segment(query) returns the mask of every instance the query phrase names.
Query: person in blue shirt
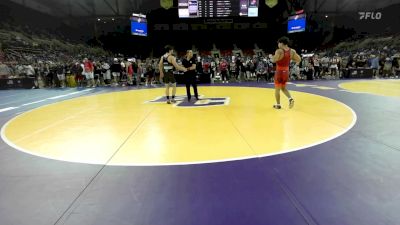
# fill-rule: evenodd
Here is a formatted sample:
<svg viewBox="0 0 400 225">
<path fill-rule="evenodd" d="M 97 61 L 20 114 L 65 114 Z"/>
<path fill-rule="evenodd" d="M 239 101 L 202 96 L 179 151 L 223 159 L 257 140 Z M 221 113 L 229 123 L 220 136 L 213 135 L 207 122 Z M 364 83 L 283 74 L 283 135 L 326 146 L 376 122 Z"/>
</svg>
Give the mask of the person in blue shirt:
<svg viewBox="0 0 400 225">
<path fill-rule="evenodd" d="M 374 55 L 371 55 L 371 67 L 373 70 L 373 75 L 374 77 L 378 77 L 379 75 L 379 57 Z"/>
</svg>

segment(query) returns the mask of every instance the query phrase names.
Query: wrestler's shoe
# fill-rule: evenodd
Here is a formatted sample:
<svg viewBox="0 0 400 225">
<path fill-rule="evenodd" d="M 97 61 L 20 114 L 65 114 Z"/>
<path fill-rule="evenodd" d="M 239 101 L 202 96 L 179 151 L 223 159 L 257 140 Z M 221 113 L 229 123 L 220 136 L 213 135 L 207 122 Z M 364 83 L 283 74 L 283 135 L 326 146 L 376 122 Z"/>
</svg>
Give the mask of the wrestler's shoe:
<svg viewBox="0 0 400 225">
<path fill-rule="evenodd" d="M 281 109 L 281 105 L 273 105 L 273 108 L 277 109 Z"/>
<path fill-rule="evenodd" d="M 291 98 L 289 100 L 289 107 L 290 109 L 294 107 L 294 100 L 295 99 Z"/>
</svg>

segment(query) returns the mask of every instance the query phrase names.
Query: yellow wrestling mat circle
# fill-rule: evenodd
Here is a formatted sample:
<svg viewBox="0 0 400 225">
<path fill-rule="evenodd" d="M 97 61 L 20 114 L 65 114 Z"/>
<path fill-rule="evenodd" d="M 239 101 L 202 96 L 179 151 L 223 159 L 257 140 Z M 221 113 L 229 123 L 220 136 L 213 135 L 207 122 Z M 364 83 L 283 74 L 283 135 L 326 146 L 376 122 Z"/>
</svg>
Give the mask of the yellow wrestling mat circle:
<svg viewBox="0 0 400 225">
<path fill-rule="evenodd" d="M 398 97 L 400 97 L 400 80 L 381 80 L 377 79 L 379 80 L 371 80 L 361 81 L 347 82 L 339 84 L 339 87 L 346 90 L 353 92 L 360 93 L 365 93 L 383 96 Z"/>
<path fill-rule="evenodd" d="M 185 88 L 178 88 L 177 96 L 178 101 L 176 105 L 167 105 L 162 97 L 164 88 L 124 91 L 77 98 L 41 107 L 20 115 L 9 121 L 1 130 L 2 138 L 11 146 L 26 153 L 57 160 L 94 164 L 121 165 L 173 165 L 217 162 L 261 157 L 289 152 L 302 149 L 328 141 L 347 132 L 356 123 L 356 116 L 353 110 L 338 101 L 317 95 L 299 92 L 291 92 L 297 103 L 293 109 L 288 109 L 286 97 L 282 94 L 283 110 L 273 110 L 274 98 L 274 90 L 265 88 L 229 87 L 198 87 L 203 100 L 193 103 L 188 103 L 184 96 L 186 92 Z"/>
</svg>

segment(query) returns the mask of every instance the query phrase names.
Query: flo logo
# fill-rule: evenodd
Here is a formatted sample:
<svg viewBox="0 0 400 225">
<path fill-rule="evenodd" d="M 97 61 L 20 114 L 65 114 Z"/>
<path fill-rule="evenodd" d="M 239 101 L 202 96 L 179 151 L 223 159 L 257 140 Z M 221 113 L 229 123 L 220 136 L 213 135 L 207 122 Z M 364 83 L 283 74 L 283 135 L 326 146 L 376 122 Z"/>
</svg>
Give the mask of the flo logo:
<svg viewBox="0 0 400 225">
<path fill-rule="evenodd" d="M 360 20 L 366 20 L 370 19 L 375 20 L 380 20 L 382 17 L 382 13 L 380 12 L 359 12 L 360 18 Z"/>
<path fill-rule="evenodd" d="M 181 95 L 183 96 L 177 96 L 175 97 L 176 103 L 173 105 L 176 107 L 188 107 L 186 108 L 195 107 L 207 107 L 218 106 L 229 105 L 230 99 L 229 97 L 210 97 L 206 98 L 203 96 L 199 96 L 200 100 L 193 99 L 189 102 L 187 98 L 188 97 Z M 146 103 L 166 103 L 167 99 L 165 96 L 162 96 L 158 97 L 153 100 L 145 102 Z"/>
</svg>

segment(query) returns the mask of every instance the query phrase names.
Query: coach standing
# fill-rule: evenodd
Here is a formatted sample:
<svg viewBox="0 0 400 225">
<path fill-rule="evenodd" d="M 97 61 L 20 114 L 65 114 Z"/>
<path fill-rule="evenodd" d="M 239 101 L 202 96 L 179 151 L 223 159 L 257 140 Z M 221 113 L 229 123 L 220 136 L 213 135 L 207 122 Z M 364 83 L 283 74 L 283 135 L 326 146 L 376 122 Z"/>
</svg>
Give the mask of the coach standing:
<svg viewBox="0 0 400 225">
<path fill-rule="evenodd" d="M 194 91 L 194 93 L 196 100 L 199 100 L 197 88 L 196 79 L 196 61 L 194 57 L 193 58 L 193 54 L 192 50 L 187 50 L 186 55 L 182 62 L 182 64 L 187 70 L 184 75 L 185 79 L 188 102 L 189 101 L 191 100 L 191 96 L 190 87 L 192 84 Z"/>
</svg>

